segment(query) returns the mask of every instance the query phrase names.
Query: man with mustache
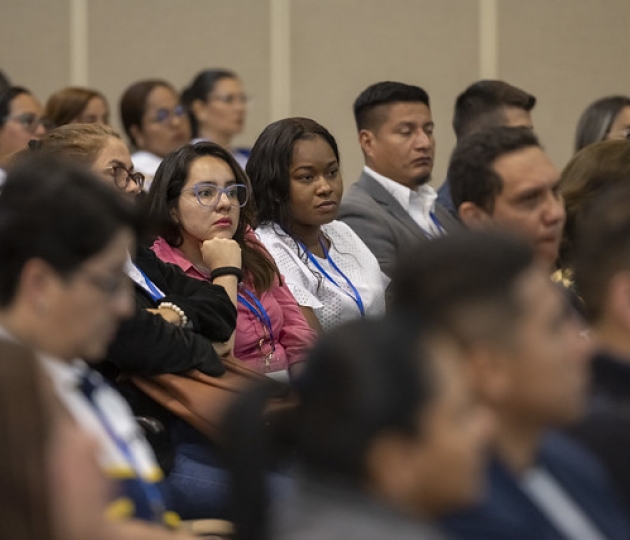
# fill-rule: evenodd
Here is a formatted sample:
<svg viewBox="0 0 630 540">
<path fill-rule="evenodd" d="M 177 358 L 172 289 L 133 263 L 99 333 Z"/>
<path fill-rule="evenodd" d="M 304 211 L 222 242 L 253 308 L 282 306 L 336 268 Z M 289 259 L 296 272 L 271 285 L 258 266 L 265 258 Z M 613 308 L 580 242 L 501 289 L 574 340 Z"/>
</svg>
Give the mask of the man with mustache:
<svg viewBox="0 0 630 540">
<path fill-rule="evenodd" d="M 389 276 L 399 255 L 420 240 L 430 239 L 459 228 L 459 224 L 442 206 L 436 203 L 437 193 L 428 183 L 431 178 L 435 153 L 434 126 L 429 105 L 429 96 L 422 88 L 397 82 L 380 82 L 369 87 L 361 93 L 354 103 L 354 113 L 361 147 L 365 160 L 365 166 L 361 177 L 348 191 L 341 204 L 339 218 L 345 222 L 357 233 L 378 259 L 382 272 Z"/>
</svg>

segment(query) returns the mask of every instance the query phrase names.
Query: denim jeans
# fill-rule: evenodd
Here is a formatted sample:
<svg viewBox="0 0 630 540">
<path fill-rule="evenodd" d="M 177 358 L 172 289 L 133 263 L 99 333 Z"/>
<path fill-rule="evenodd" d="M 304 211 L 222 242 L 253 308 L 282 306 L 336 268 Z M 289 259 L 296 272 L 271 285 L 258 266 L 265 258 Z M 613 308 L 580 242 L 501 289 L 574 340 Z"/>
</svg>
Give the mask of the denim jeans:
<svg viewBox="0 0 630 540">
<path fill-rule="evenodd" d="M 198 432 L 182 422 L 172 428 L 172 436 L 175 447 L 175 455 L 172 469 L 162 485 L 162 491 L 168 509 L 178 513 L 182 519 L 205 519 L 209 518 L 230 519 L 232 494 L 231 475 L 224 463 L 217 448 Z M 294 481 L 286 475 L 275 473 L 267 473 L 266 477 L 270 499 L 275 499 L 278 495 L 288 492 Z"/>
</svg>

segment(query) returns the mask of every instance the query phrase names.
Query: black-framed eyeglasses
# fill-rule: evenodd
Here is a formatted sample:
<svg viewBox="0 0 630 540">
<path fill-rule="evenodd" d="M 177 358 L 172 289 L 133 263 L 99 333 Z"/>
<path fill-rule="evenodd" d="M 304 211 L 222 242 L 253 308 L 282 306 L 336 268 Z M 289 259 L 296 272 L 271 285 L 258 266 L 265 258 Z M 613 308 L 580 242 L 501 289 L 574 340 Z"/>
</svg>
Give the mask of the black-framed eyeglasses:
<svg viewBox="0 0 630 540">
<path fill-rule="evenodd" d="M 11 115 L 4 117 L 4 122 L 12 120 L 20 124 L 30 133 L 34 133 L 41 124 L 47 132 L 54 127 L 52 121 L 44 117 L 40 117 L 35 113 L 23 113 L 16 115 Z"/>
<path fill-rule="evenodd" d="M 157 110 L 153 117 L 153 121 L 157 123 L 164 124 L 170 121 L 173 117 L 178 118 L 182 118 L 186 113 L 186 108 L 182 105 L 177 105 L 172 109 L 162 108 Z"/>
<path fill-rule="evenodd" d="M 145 177 L 141 172 L 132 172 L 121 164 L 114 164 L 107 168 L 106 171 L 111 171 L 111 174 L 117 187 L 123 191 L 127 189 L 130 181 L 132 181 L 141 189 L 144 187 Z"/>
<path fill-rule="evenodd" d="M 243 207 L 247 202 L 249 198 L 249 189 L 247 185 L 243 184 L 233 184 L 223 188 L 208 182 L 202 182 L 182 191 L 192 191 L 195 195 L 199 204 L 204 207 L 215 208 L 218 204 L 222 195 L 225 194 L 232 207 Z"/>
</svg>

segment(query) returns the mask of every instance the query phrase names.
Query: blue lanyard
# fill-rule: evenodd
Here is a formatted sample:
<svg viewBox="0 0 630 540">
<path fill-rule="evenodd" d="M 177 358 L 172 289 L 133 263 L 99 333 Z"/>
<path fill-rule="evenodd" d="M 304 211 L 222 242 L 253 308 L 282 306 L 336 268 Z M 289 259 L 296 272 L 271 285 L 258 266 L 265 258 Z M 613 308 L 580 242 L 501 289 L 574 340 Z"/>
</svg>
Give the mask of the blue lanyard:
<svg viewBox="0 0 630 540">
<path fill-rule="evenodd" d="M 156 301 L 161 299 L 165 296 L 140 268 L 136 265 L 134 265 L 143 277 L 147 286 L 149 290 L 148 292 L 155 302 Z"/>
<path fill-rule="evenodd" d="M 432 210 L 429 214 L 431 219 L 436 227 L 438 231 L 441 235 L 445 233 L 445 231 L 441 224 L 436 215 Z"/>
<path fill-rule="evenodd" d="M 94 392 L 99 386 L 92 381 L 89 373 L 85 373 L 81 379 L 80 389 L 91 404 L 93 409 L 101 424 L 127 461 L 137 476 L 137 479 L 148 501 L 150 508 L 154 515 L 156 521 L 161 522 L 161 516 L 166 510 L 164 502 L 160 493 L 156 486 L 142 478 L 139 467 L 134 456 L 131 451 L 128 444 L 114 431 L 110 423 L 94 400 Z"/>
<path fill-rule="evenodd" d="M 237 295 L 238 301 L 242 303 L 261 323 L 267 329 L 271 343 L 272 351 L 275 351 L 275 341 L 273 333 L 272 324 L 269 316 L 266 310 L 258 298 L 249 290 L 243 287 L 242 291 L 248 298 L 239 293 Z"/>
<path fill-rule="evenodd" d="M 356 304 L 362 317 L 365 317 L 365 310 L 363 302 L 359 292 L 350 279 L 340 270 L 331 257 L 321 238 L 320 237 L 319 242 L 326 259 L 337 273 L 344 279 L 354 294 L 352 294 L 340 287 L 338 283 L 328 273 L 321 265 L 305 245 L 300 242 L 299 244 L 306 254 L 309 259 L 323 275 L 327 279 L 341 291 L 352 299 Z"/>
</svg>

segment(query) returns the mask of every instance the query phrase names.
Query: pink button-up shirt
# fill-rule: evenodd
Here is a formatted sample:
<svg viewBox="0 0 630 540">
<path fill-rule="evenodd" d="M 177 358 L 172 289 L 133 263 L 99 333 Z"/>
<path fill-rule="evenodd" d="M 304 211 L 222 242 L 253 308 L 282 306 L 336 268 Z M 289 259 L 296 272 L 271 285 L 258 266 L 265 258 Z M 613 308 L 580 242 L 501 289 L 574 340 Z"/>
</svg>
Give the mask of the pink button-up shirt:
<svg viewBox="0 0 630 540">
<path fill-rule="evenodd" d="M 301 361 L 316 339 L 316 335 L 306 321 L 295 299 L 286 285 L 281 286 L 277 278 L 269 291 L 256 296 L 266 311 L 270 320 L 274 340 L 275 350 L 271 359 L 266 356 L 272 349 L 271 339 L 264 324 L 241 302 L 237 302 L 237 319 L 234 350 L 234 355 L 254 369 L 262 372 L 279 371 L 296 362 Z M 161 260 L 179 266 L 188 276 L 202 280 L 209 280 L 208 275 L 198 270 L 179 249 L 169 245 L 163 238 L 158 238 L 151 248 Z M 250 277 L 246 272 L 244 281 L 238 288 L 245 287 L 251 292 L 256 294 Z"/>
</svg>

